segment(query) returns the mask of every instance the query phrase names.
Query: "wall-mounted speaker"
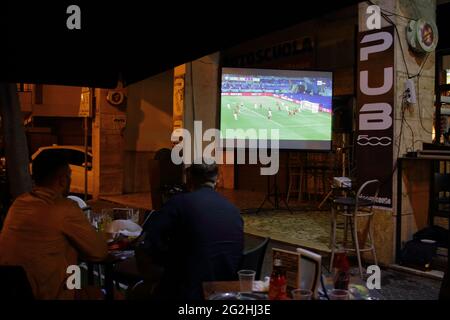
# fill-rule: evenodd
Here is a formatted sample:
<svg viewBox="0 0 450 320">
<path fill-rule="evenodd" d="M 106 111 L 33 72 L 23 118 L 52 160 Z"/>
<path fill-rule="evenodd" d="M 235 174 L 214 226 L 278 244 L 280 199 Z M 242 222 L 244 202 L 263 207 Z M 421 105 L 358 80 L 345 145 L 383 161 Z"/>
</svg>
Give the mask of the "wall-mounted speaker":
<svg viewBox="0 0 450 320">
<path fill-rule="evenodd" d="M 337 96 L 333 97 L 332 106 L 332 112 L 333 132 L 338 133 L 352 133 L 354 125 L 355 97 L 351 95 L 345 96 Z"/>
</svg>

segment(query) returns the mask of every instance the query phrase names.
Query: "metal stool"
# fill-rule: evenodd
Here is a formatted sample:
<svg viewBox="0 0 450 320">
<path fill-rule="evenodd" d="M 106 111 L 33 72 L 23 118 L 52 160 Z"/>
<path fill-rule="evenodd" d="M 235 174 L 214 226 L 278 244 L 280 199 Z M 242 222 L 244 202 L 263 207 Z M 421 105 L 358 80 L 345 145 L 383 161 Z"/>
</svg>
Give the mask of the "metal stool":
<svg viewBox="0 0 450 320">
<path fill-rule="evenodd" d="M 292 193 L 297 193 L 297 201 L 302 201 L 302 193 L 304 192 L 303 188 L 304 182 L 304 160 L 301 154 L 297 153 L 298 154 L 289 154 L 288 165 L 289 182 L 286 197 L 286 202 L 289 203 L 289 199 Z"/>
<path fill-rule="evenodd" d="M 334 256 L 336 248 L 336 235 L 337 215 L 344 216 L 344 230 L 343 249 L 346 251 L 356 251 L 361 279 L 363 279 L 363 273 L 361 259 L 361 252 L 371 251 L 376 265 L 378 264 L 374 242 L 372 221 L 373 217 L 373 205 L 378 195 L 380 184 L 379 180 L 371 180 L 364 183 L 357 192 L 356 197 L 341 197 L 334 199 L 331 211 L 331 252 L 330 269 L 332 269 L 334 260 Z M 366 246 L 366 241 L 363 241 L 361 248 L 358 236 L 358 229 L 357 218 L 368 218 L 368 237 L 370 241 Z M 361 198 L 361 193 L 369 186 L 374 190 L 372 194 L 373 195 L 372 200 Z M 352 230 L 351 234 L 352 236 L 353 247 L 347 247 L 347 234 L 349 225 Z M 339 207 L 343 208 L 343 210 L 339 212 Z"/>
</svg>

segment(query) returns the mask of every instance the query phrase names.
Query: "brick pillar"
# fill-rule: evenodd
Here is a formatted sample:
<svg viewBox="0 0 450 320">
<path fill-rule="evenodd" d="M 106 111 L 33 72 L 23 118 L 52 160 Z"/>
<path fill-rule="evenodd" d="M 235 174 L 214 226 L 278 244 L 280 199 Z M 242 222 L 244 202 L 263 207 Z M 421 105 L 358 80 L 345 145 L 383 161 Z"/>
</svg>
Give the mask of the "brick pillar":
<svg viewBox="0 0 450 320">
<path fill-rule="evenodd" d="M 121 194 L 123 190 L 123 174 L 124 142 L 123 133 L 126 123 L 126 104 L 118 107 L 111 104 L 107 101 L 108 89 L 95 89 L 96 104 L 95 115 L 93 122 L 92 139 L 92 144 L 94 160 L 93 166 L 94 174 L 94 199 L 102 195 L 108 195 Z"/>
<path fill-rule="evenodd" d="M 175 68 L 174 73 L 175 82 L 174 87 L 174 128 L 183 127 L 191 132 L 192 138 L 191 152 L 193 161 L 194 157 L 194 121 L 202 121 L 202 131 L 212 128 L 218 128 L 219 122 L 217 111 L 220 106 L 220 88 L 217 86 L 221 83 L 218 78 L 219 72 L 219 54 L 215 53 L 181 66 Z M 224 164 L 219 166 L 219 176 L 218 187 L 232 189 L 234 186 L 234 164 Z M 177 90 L 182 82 L 184 85 L 184 93 L 182 101 L 180 98 L 180 94 Z M 202 146 L 204 148 L 211 142 L 204 142 Z M 217 159 L 218 162 L 223 162 L 224 159 Z M 182 109 L 179 105 L 182 104 Z"/>
</svg>

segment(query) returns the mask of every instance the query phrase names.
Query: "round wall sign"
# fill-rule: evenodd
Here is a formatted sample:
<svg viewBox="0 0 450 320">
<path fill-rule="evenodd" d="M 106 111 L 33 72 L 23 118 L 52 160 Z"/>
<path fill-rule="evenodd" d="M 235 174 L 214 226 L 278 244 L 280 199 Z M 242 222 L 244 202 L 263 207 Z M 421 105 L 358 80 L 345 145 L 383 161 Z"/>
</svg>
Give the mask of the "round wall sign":
<svg viewBox="0 0 450 320">
<path fill-rule="evenodd" d="M 416 21 L 410 21 L 407 27 L 407 38 L 408 42 L 412 49 L 418 52 L 423 53 L 429 53 L 435 50 L 438 42 L 438 30 L 436 25 L 434 22 L 423 20 L 425 19 L 420 19 Z"/>
</svg>

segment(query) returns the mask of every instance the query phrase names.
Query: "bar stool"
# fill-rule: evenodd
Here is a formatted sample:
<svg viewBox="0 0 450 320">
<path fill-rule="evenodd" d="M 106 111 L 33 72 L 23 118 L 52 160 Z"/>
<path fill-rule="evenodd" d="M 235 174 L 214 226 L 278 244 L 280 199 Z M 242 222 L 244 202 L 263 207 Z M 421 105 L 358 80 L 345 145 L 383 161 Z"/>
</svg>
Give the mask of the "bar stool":
<svg viewBox="0 0 450 320">
<path fill-rule="evenodd" d="M 374 242 L 372 221 L 373 219 L 373 206 L 378 195 L 380 184 L 379 180 L 371 180 L 366 182 L 359 188 L 355 197 L 339 197 L 333 200 L 333 203 L 331 211 L 331 251 L 330 270 L 333 268 L 334 256 L 336 248 L 336 236 L 337 216 L 339 215 L 344 217 L 344 229 L 343 250 L 348 251 L 355 252 L 358 260 L 358 263 L 361 279 L 363 279 L 363 273 L 361 259 L 361 252 L 371 251 L 376 265 L 378 264 Z M 357 219 L 360 218 L 364 218 L 368 219 L 368 238 L 369 242 L 366 246 L 366 241 L 364 240 L 361 247 L 360 241 L 358 237 L 358 226 Z M 347 236 L 349 227 L 350 225 L 353 245 L 352 247 L 347 246 Z M 368 196 L 366 192 L 363 199 L 361 194 L 368 186 L 373 192 L 371 196 Z"/>
<path fill-rule="evenodd" d="M 305 161 L 300 153 L 290 153 L 288 160 L 288 169 L 289 181 L 288 188 L 286 196 L 286 202 L 289 203 L 289 199 L 293 193 L 297 193 L 297 201 L 302 201 L 302 193 L 304 192 L 303 188 L 304 182 L 304 161 Z"/>
</svg>

